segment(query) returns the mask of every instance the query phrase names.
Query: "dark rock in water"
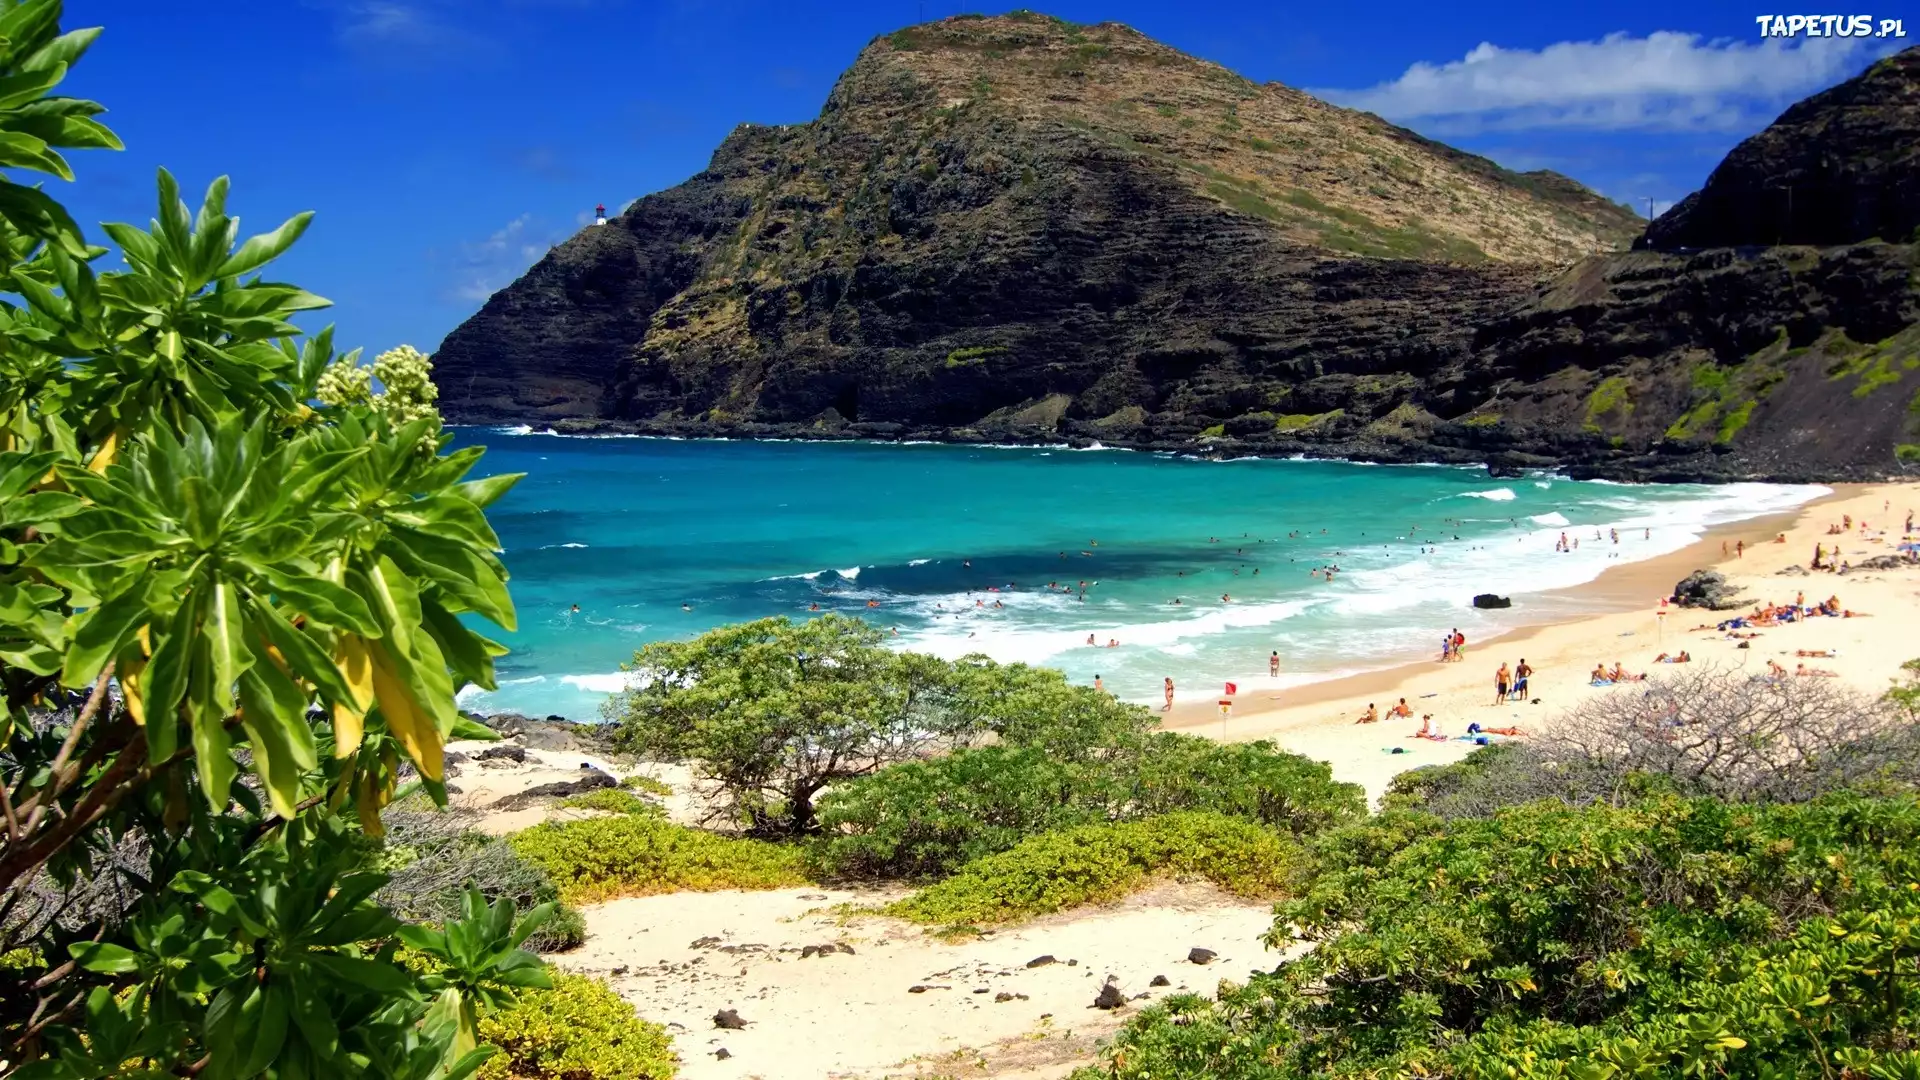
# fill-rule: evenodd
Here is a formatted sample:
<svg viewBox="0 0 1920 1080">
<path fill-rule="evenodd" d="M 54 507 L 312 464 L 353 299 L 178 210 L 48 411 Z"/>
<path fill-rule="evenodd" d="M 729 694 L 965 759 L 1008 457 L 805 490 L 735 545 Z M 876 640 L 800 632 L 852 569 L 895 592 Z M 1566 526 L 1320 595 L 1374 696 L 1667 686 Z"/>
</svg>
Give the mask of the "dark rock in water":
<svg viewBox="0 0 1920 1080">
<path fill-rule="evenodd" d="M 1118 986 L 1112 983 L 1107 983 L 1099 993 L 1093 1003 L 1093 1007 L 1102 1010 L 1111 1010 L 1119 1008 L 1126 1003 L 1128 999 Z"/>
<path fill-rule="evenodd" d="M 1150 981 L 1150 986 L 1155 987 L 1162 987 L 1171 985 L 1170 981 L 1165 975 L 1156 975 Z"/>
<path fill-rule="evenodd" d="M 1050 954 L 1046 954 L 1037 957 L 1027 962 L 1026 967 L 1032 969 L 1057 963 L 1056 958 Z"/>
<path fill-rule="evenodd" d="M 1740 588 L 1728 584 L 1724 575 L 1716 571 L 1698 569 L 1676 584 L 1671 600 L 1681 607 L 1704 608 L 1711 610 L 1729 610 L 1745 606 L 1743 602 L 1735 598 Z"/>
<path fill-rule="evenodd" d="M 518 809 L 544 798 L 566 797 L 605 788 L 618 787 L 617 781 L 605 772 L 594 770 L 582 775 L 578 780 L 554 782 L 535 786 L 519 793 L 502 798 L 493 804 L 492 808 L 505 810 Z"/>
<path fill-rule="evenodd" d="M 502 743 L 490 746 L 474 755 L 477 761 L 505 761 L 515 763 L 525 763 L 527 759 L 527 750 L 519 745 Z"/>
<path fill-rule="evenodd" d="M 547 723 L 562 724 L 569 723 L 568 718 L 557 714 L 549 714 L 546 718 Z"/>
<path fill-rule="evenodd" d="M 735 1009 L 724 1009 L 717 1012 L 713 1019 L 714 1027 L 718 1029 L 739 1030 L 746 1028 L 747 1023 Z"/>
<path fill-rule="evenodd" d="M 1217 953 L 1213 950 L 1195 947 L 1190 950 L 1188 957 L 1189 962 L 1200 965 L 1210 964 L 1217 957 Z"/>
<path fill-rule="evenodd" d="M 1510 598 L 1502 597 L 1492 594 L 1478 594 L 1472 598 L 1472 606 L 1478 609 L 1506 609 L 1512 607 Z"/>
</svg>

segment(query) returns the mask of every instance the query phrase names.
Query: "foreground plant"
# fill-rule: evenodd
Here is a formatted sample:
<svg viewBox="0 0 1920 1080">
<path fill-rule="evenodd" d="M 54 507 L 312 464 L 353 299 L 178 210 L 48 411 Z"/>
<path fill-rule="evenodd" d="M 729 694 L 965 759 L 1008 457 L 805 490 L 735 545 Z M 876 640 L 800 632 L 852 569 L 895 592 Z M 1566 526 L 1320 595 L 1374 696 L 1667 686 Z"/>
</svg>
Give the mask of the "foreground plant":
<svg viewBox="0 0 1920 1080">
<path fill-rule="evenodd" d="M 260 274 L 307 229 L 307 213 L 241 243 L 221 177 L 192 212 L 163 169 L 152 223 L 105 225 L 125 268 L 98 267 L 109 249 L 89 243 L 64 208 L 38 189 L 0 180 L 0 437 L 0 955 L 0 1073 L 63 1078 L 120 1075 L 429 1077 L 466 1075 L 479 1065 L 473 1012 L 493 991 L 536 978 L 534 962 L 452 948 L 441 972 L 418 977 L 392 961 L 401 924 L 370 898 L 385 878 L 363 868 L 384 807 L 404 779 L 444 802 L 442 746 L 449 737 L 486 734 L 457 715 L 453 694 L 467 683 L 491 688 L 498 646 L 470 627 L 472 616 L 512 629 L 515 617 L 486 509 L 516 478 L 465 479 L 481 451 L 447 451 L 421 356 L 387 353 L 388 393 L 318 401 L 323 373 L 352 384 L 327 330 L 307 339 L 291 320 L 328 302 Z M 51 95 L 99 30 L 60 33 L 58 0 L 0 1 L 0 166 L 72 178 L 56 147 L 119 147 L 93 103 Z M 507 908 L 454 920 L 445 939 L 500 941 Z M 448 1000 L 436 979 L 460 988 L 456 1022 L 432 1022 L 429 1001 Z"/>
</svg>

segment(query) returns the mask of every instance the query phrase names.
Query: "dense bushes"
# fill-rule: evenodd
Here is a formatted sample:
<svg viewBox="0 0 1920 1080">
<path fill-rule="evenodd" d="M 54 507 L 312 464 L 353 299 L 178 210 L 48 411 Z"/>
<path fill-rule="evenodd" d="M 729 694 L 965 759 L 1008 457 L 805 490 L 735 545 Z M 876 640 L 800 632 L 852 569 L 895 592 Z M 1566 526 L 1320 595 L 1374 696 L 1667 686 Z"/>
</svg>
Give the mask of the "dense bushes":
<svg viewBox="0 0 1920 1080">
<path fill-rule="evenodd" d="M 1183 995 L 1149 1011 L 1122 1033 L 1101 1076 L 1243 1080 L 1318 1076 L 1590 1077 L 1696 1075 L 1763 1077 L 1916 1075 L 1920 1061 L 1910 1050 L 1920 1016 L 1914 966 L 1920 951 L 1920 802 L 1841 795 L 1802 805 L 1754 806 L 1669 798 L 1629 808 L 1540 804 L 1443 824 L 1430 816 L 1395 812 L 1316 842 L 1320 873 L 1304 896 L 1282 906 L 1269 943 L 1312 942 L 1315 949 L 1213 1002 Z"/>
<path fill-rule="evenodd" d="M 480 1037 L 503 1052 L 484 1065 L 478 1075 L 486 1080 L 669 1080 L 676 1074 L 678 1062 L 665 1029 L 637 1018 L 632 1007 L 600 981 L 583 976 L 555 973 L 552 988 L 516 991 L 512 1002 L 480 1021 Z"/>
<path fill-rule="evenodd" d="M 644 816 L 624 815 L 542 824 L 514 835 L 509 842 L 517 853 L 544 871 L 558 887 L 561 898 L 569 903 L 588 903 L 616 897 L 688 890 L 754 889 L 775 888 L 806 883 L 801 849 L 762 841 L 726 837 Z"/>
<path fill-rule="evenodd" d="M 1281 751 L 1265 742 L 1225 746 L 1192 736 L 1158 732 L 1073 758 L 1059 753 L 1060 735 L 1047 739 L 1053 747 L 999 746 L 960 751 L 932 760 L 897 765 L 842 786 L 821 799 L 821 864 L 831 872 L 856 876 L 932 877 L 1046 831 L 1193 810 L 1213 811 L 1306 835 L 1365 815 L 1365 801 L 1359 786 L 1333 782 L 1328 765 Z"/>
<path fill-rule="evenodd" d="M 665 811 L 658 802 L 623 788 L 603 788 L 561 799 L 556 805 L 561 808 L 591 810 L 614 814 L 654 817 L 665 817 Z"/>
<path fill-rule="evenodd" d="M 925 922 L 956 924 L 990 924 L 1025 918 L 1126 895 L 1157 874 L 1209 880 L 1237 894 L 1254 897 L 1279 895 L 1296 885 L 1303 861 L 1298 843 L 1256 824 L 1211 813 L 1185 813 L 1136 821 L 1084 826 L 1032 837 L 1002 852 L 971 862 L 956 874 L 889 907 L 890 913 Z"/>
</svg>

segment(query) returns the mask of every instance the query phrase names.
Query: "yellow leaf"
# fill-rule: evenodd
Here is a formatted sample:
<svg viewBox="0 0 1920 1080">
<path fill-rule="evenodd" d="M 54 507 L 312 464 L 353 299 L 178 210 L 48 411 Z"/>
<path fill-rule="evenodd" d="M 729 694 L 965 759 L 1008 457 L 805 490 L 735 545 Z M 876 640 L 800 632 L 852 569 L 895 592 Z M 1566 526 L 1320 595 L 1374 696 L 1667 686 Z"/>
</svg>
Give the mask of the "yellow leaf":
<svg viewBox="0 0 1920 1080">
<path fill-rule="evenodd" d="M 438 783 L 443 781 L 442 738 L 433 718 L 420 708 L 394 670 L 384 642 L 376 641 L 368 644 L 375 695 L 389 729 L 425 779 Z"/>
<path fill-rule="evenodd" d="M 1729 1035 L 1721 1038 L 1718 1043 L 1719 1046 L 1728 1049 L 1739 1049 L 1744 1048 L 1748 1045 L 1745 1040 L 1738 1037 Z"/>
<path fill-rule="evenodd" d="M 336 645 L 333 658 L 337 668 L 355 699 L 352 703 L 333 703 L 335 758 L 344 758 L 358 749 L 363 737 L 365 712 L 372 704 L 375 695 L 371 662 L 365 640 L 353 634 L 342 634 Z"/>
<path fill-rule="evenodd" d="M 116 461 L 121 439 L 120 433 L 117 429 L 110 433 L 99 449 L 88 463 L 87 469 L 97 475 L 102 474 Z"/>
<path fill-rule="evenodd" d="M 368 835 L 376 838 L 384 835 L 384 826 L 379 813 L 380 809 L 373 779 L 370 775 L 363 775 L 356 801 L 356 810 L 364 832 Z"/>
<path fill-rule="evenodd" d="M 146 664 L 144 660 L 130 661 L 120 667 L 117 674 L 127 712 L 138 725 L 144 726 L 146 722 L 141 679 Z"/>
</svg>

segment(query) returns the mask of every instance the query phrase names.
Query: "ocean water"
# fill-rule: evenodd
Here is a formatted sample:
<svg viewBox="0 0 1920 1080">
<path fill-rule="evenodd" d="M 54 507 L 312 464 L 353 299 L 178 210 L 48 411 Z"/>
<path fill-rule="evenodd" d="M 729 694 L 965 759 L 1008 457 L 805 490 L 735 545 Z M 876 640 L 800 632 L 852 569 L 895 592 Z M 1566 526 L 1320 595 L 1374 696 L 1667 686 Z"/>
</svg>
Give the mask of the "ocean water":
<svg viewBox="0 0 1920 1080">
<path fill-rule="evenodd" d="M 869 618 L 899 646 L 953 658 L 971 653 L 1056 667 L 1130 699 L 1158 702 L 1162 678 L 1174 677 L 1180 699 L 1212 699 L 1230 679 L 1246 689 L 1284 687 L 1391 664 L 1428 651 L 1454 626 L 1474 638 L 1515 616 L 1471 609 L 1476 592 L 1509 594 L 1522 615 L 1568 602 L 1535 594 L 1588 582 L 1608 567 L 1681 549 L 1711 525 L 1791 508 L 1827 491 L 1817 486 L 1618 485 L 1542 475 L 1493 480 L 1484 469 L 1285 460 L 1214 461 L 1129 451 L 551 436 L 519 429 L 464 428 L 458 440 L 490 447 L 477 472 L 529 474 L 489 512 L 503 542 L 521 626 L 500 637 L 513 651 L 498 662 L 499 690 L 463 692 L 467 708 L 593 719 L 639 645 L 689 637 L 717 625 L 774 615 L 809 618 L 811 605 Z M 1282 655 L 1281 677 L 1267 676 L 1269 651 Z M 1563 531 L 1579 549 L 1554 550 Z M 1332 581 L 1311 571 L 1337 565 Z"/>
</svg>

